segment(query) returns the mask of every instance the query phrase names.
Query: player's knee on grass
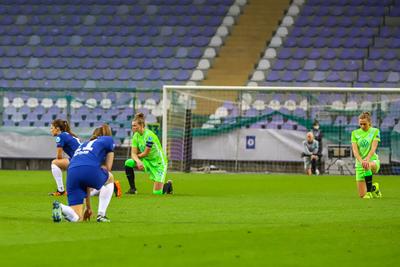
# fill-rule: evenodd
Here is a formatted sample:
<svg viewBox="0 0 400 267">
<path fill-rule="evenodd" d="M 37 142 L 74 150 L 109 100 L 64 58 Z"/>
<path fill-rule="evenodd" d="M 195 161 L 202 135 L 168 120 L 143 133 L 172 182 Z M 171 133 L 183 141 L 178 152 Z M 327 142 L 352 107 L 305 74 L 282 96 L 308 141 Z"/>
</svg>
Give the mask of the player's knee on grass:
<svg viewBox="0 0 400 267">
<path fill-rule="evenodd" d="M 160 190 L 153 190 L 153 194 L 156 195 L 163 195 L 163 189 L 158 189 Z"/>
</svg>

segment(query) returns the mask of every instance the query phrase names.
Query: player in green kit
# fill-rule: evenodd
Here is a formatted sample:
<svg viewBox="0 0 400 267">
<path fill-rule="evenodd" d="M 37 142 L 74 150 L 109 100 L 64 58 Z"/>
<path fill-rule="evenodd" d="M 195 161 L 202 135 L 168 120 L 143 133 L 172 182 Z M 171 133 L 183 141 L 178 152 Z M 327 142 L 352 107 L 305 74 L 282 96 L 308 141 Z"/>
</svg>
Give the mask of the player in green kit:
<svg viewBox="0 0 400 267">
<path fill-rule="evenodd" d="M 172 181 L 168 181 L 164 184 L 167 171 L 168 161 L 157 136 L 150 130 L 145 127 L 145 119 L 143 113 L 137 113 L 132 122 L 132 129 L 134 133 L 132 140 L 132 144 L 131 159 L 125 160 L 125 170 L 130 187 L 128 194 L 136 194 L 137 192 L 135 184 L 135 178 L 134 169 L 142 170 L 150 174 L 150 178 L 154 183 L 153 190 L 153 194 L 159 195 L 172 193 Z"/>
<path fill-rule="evenodd" d="M 383 196 L 379 189 L 379 183 L 372 183 L 372 175 L 378 172 L 380 168 L 380 163 L 378 155 L 375 153 L 378 146 L 378 142 L 380 142 L 380 130 L 371 126 L 371 114 L 368 112 L 363 112 L 359 117 L 359 122 L 360 128 L 356 130 L 352 131 L 351 140 L 354 157 L 356 158 L 355 168 L 357 185 L 360 198 L 379 198 Z"/>
</svg>

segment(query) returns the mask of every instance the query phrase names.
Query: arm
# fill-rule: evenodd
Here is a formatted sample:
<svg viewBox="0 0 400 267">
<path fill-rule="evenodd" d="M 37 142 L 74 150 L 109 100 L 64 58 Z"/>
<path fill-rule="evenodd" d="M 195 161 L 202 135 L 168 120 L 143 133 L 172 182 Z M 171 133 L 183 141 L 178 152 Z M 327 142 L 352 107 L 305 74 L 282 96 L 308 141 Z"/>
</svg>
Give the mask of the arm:
<svg viewBox="0 0 400 267">
<path fill-rule="evenodd" d="M 90 194 L 91 188 L 87 187 L 86 191 L 87 195 L 86 200 L 86 205 L 84 213 L 83 218 L 84 221 L 89 220 L 90 220 L 91 215 L 92 217 L 93 212 L 91 208 L 90 198 Z"/>
<path fill-rule="evenodd" d="M 306 144 L 306 141 L 304 141 L 303 144 L 304 150 L 304 154 L 308 156 L 312 155 L 312 154 L 309 150 Z"/>
<path fill-rule="evenodd" d="M 56 158 L 57 159 L 63 159 L 63 148 L 61 147 L 57 147 Z"/>
<path fill-rule="evenodd" d="M 360 155 L 359 152 L 358 148 L 357 143 L 354 143 L 353 141 L 352 146 L 353 154 L 357 161 L 359 161 L 361 163 L 363 160 Z"/>
<path fill-rule="evenodd" d="M 139 159 L 140 158 L 144 158 L 145 157 L 150 153 L 151 149 L 150 147 L 146 147 L 144 151 L 144 152 L 138 154 Z"/>
<path fill-rule="evenodd" d="M 132 147 L 131 152 L 131 158 L 136 162 L 137 166 L 138 169 L 141 170 L 143 169 L 143 164 L 139 158 L 138 153 L 138 148 L 136 147 Z"/>
<path fill-rule="evenodd" d="M 378 146 L 378 140 L 373 140 L 371 147 L 371 149 L 367 156 L 364 160 L 368 162 L 370 161 L 370 159 L 375 153 Z"/>
<path fill-rule="evenodd" d="M 109 172 L 111 172 L 113 164 L 114 156 L 114 152 L 111 152 L 107 153 L 105 162 L 104 164 L 106 168 Z"/>
</svg>

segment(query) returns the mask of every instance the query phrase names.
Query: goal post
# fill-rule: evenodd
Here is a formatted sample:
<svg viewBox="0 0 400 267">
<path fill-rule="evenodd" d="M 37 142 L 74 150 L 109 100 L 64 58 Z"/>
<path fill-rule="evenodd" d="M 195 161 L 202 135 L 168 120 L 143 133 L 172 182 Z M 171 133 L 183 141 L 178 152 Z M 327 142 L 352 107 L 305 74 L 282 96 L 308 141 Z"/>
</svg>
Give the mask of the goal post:
<svg viewBox="0 0 400 267">
<path fill-rule="evenodd" d="M 178 171 L 195 171 L 262 172 L 286 172 L 297 173 L 304 172 L 302 153 L 306 133 L 312 129 L 313 124 L 317 121 L 323 134 L 322 146 L 323 148 L 319 168 L 321 173 L 352 173 L 354 162 L 351 151 L 351 131 L 358 128 L 358 115 L 363 111 L 371 111 L 373 126 L 381 129 L 382 140 L 379 146 L 379 153 L 382 163 L 382 172 L 389 174 L 396 171 L 399 163 L 400 105 L 400 88 L 350 88 L 328 87 L 248 87 L 226 86 L 179 86 L 169 85 L 163 87 L 163 106 L 162 137 L 163 147 L 169 159 L 170 169 Z"/>
</svg>

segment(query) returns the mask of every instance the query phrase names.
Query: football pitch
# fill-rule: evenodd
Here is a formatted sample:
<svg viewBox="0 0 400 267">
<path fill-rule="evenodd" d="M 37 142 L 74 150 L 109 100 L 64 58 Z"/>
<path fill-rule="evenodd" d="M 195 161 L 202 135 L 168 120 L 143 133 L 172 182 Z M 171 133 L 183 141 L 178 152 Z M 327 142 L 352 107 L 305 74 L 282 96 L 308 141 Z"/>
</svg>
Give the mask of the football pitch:
<svg viewBox="0 0 400 267">
<path fill-rule="evenodd" d="M 199 266 L 398 266 L 400 259 L 400 177 L 390 176 L 377 176 L 376 181 L 380 182 L 384 199 L 358 199 L 354 176 L 320 176 L 253 174 L 194 174 L 172 173 L 168 178 L 173 178 L 175 195 L 169 196 L 152 196 L 151 184 L 144 174 L 137 174 L 138 195 L 123 195 L 121 199 L 113 198 L 106 214 L 113 222 L 105 223 L 88 222 L 76 224 L 67 222 L 53 223 L 51 216 L 52 201 L 57 198 L 46 195 L 56 187 L 50 171 L 0 171 L 0 266 Z M 120 180 L 124 191 L 128 189 L 124 172 L 114 172 L 115 177 Z M 95 196 L 92 201 L 96 212 L 98 200 Z M 66 203 L 66 197 L 58 197 L 61 202 Z"/>
</svg>

